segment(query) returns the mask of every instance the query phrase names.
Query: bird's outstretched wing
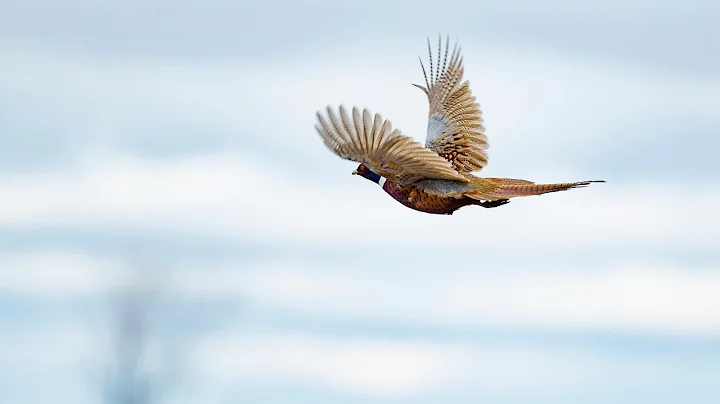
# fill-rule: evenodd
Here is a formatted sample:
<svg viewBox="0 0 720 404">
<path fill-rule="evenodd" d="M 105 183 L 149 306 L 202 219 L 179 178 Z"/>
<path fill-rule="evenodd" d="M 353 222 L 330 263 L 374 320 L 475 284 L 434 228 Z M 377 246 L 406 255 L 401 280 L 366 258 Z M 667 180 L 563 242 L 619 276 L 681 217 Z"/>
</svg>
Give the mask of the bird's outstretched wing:
<svg viewBox="0 0 720 404">
<path fill-rule="evenodd" d="M 437 59 L 435 65 L 428 38 L 429 68 L 429 77 L 420 59 L 426 86 L 415 85 L 427 93 L 429 104 L 429 119 L 425 146 L 434 151 L 449 161 L 458 172 L 467 173 L 481 170 L 488 162 L 487 150 L 489 146 L 483 124 L 481 109 L 470 89 L 469 81 L 461 82 L 464 71 L 460 49 L 456 43 L 448 61 L 449 37 L 445 43 L 444 56 L 441 38 L 439 36 Z"/>
<path fill-rule="evenodd" d="M 402 186 L 411 184 L 425 178 L 454 180 L 468 182 L 466 178 L 453 169 L 450 163 L 433 151 L 404 135 L 397 129 L 393 130 L 390 120 L 383 120 L 380 114 L 373 115 L 366 109 L 361 112 L 354 106 L 351 118 L 341 105 L 339 109 L 339 118 L 329 105 L 327 109 L 328 120 L 318 111 L 316 129 L 323 139 L 325 144 L 339 156 L 346 159 L 362 163 L 374 172 Z"/>
</svg>

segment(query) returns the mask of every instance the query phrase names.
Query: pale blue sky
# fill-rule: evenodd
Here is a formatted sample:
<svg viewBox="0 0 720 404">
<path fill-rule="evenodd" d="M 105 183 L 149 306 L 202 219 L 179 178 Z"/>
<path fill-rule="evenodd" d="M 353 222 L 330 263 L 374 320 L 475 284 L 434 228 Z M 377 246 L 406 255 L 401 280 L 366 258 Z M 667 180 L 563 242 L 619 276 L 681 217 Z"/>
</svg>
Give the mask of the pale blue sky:
<svg viewBox="0 0 720 404">
<path fill-rule="evenodd" d="M 718 147 L 720 83 L 720 9 L 713 1 L 365 2 L 96 1 L 10 0 L 0 6 L 0 382 L 0 403 L 100 403 L 102 370 L 111 353 L 112 295 L 126 272 L 139 268 L 161 278 L 165 296 L 156 314 L 146 367 L 163 377 L 181 368 L 183 376 L 162 398 L 166 403 L 611 403 L 717 403 L 720 399 L 720 240 Z M 424 137 L 427 104 L 423 94 L 409 84 L 423 81 L 417 56 L 426 57 L 425 38 L 442 32 L 459 39 L 465 56 L 465 76 L 482 106 L 491 147 L 489 165 L 480 175 L 559 181 L 606 179 L 608 183 L 570 192 L 517 200 L 496 210 L 466 208 L 447 218 L 407 210 L 367 181 L 349 176 L 354 166 L 329 152 L 313 129 L 315 111 L 329 105 L 366 106 L 418 140 Z"/>
</svg>

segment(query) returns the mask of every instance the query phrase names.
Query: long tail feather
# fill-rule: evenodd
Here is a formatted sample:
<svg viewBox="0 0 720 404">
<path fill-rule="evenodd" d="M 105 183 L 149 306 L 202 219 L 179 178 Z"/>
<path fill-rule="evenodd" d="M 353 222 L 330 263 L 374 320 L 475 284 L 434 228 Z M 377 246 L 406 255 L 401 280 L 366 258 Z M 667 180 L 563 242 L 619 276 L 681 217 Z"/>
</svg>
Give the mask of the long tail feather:
<svg viewBox="0 0 720 404">
<path fill-rule="evenodd" d="M 606 182 L 603 180 L 596 180 L 566 183 L 546 184 L 536 184 L 530 181 L 504 178 L 478 178 L 473 185 L 474 189 L 465 195 L 471 198 L 481 200 L 495 200 L 506 199 L 515 197 L 539 195 L 547 193 L 562 191 L 577 188 L 582 188 L 587 186 L 591 183 L 597 183 Z"/>
<path fill-rule="evenodd" d="M 581 182 L 546 184 L 517 184 L 513 183 L 500 185 L 493 193 L 501 197 L 508 198 L 522 196 L 529 196 L 561 191 L 577 188 L 583 188 L 594 182 L 605 182 L 603 181 L 581 181 Z"/>
</svg>

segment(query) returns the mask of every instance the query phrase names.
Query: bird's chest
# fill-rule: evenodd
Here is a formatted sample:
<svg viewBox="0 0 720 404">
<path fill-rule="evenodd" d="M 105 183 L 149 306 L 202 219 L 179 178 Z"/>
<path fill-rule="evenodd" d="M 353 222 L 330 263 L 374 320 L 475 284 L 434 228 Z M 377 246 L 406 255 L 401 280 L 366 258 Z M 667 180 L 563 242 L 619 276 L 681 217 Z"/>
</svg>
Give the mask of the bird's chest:
<svg viewBox="0 0 720 404">
<path fill-rule="evenodd" d="M 459 199 L 451 197 L 446 197 L 430 194 L 415 186 L 400 187 L 395 183 L 388 180 L 383 185 L 383 190 L 399 202 L 412 209 L 428 213 L 441 214 L 451 214 L 460 207 L 470 204 L 472 201 L 465 198 Z"/>
</svg>

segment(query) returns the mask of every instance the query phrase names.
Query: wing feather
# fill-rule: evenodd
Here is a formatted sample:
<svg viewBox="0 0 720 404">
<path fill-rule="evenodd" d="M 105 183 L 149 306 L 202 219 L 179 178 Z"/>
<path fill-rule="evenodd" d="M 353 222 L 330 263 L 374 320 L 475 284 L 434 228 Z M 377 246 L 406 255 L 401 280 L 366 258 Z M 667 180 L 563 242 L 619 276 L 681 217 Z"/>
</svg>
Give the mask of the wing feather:
<svg viewBox="0 0 720 404">
<path fill-rule="evenodd" d="M 464 70 L 460 48 L 456 42 L 448 60 L 450 44 L 448 37 L 445 44 L 443 58 L 443 45 L 439 36 L 437 59 L 434 65 L 429 39 L 428 46 L 430 71 L 428 76 L 421 59 L 421 65 L 426 83 L 426 87 L 420 87 L 427 94 L 429 103 L 428 128 L 425 146 L 447 159 L 458 172 L 465 173 L 481 170 L 488 163 L 487 150 L 489 146 L 483 124 L 481 109 L 470 89 L 468 81 L 462 82 Z"/>
<path fill-rule="evenodd" d="M 341 105 L 339 111 L 339 120 L 332 108 L 327 107 L 327 119 L 319 111 L 317 115 L 318 123 L 316 129 L 327 146 L 342 158 L 362 163 L 371 170 L 386 178 L 403 186 L 427 178 L 453 180 L 467 182 L 466 178 L 453 169 L 450 163 L 435 152 L 414 141 L 409 137 L 404 135 L 397 129 L 393 130 L 390 120 L 383 120 L 380 114 L 373 115 L 365 108 L 361 114 L 357 108 L 353 108 L 352 118 Z"/>
</svg>

